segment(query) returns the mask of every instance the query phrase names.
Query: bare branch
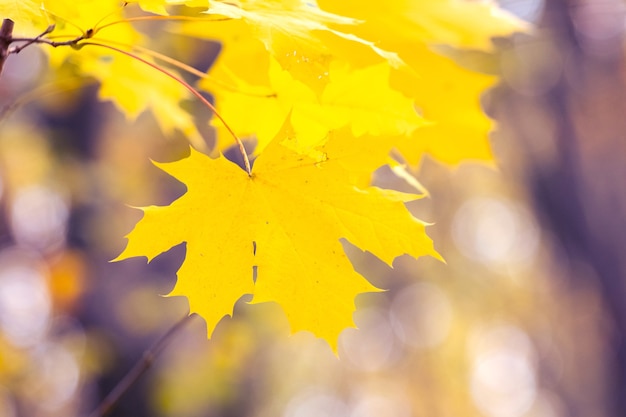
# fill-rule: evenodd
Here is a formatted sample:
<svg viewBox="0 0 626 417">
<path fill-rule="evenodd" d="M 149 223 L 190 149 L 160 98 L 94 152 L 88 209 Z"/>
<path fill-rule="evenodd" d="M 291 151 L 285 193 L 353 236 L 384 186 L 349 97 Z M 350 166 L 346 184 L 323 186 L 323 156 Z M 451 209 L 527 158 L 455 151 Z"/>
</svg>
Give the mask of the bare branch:
<svg viewBox="0 0 626 417">
<path fill-rule="evenodd" d="M 0 74 L 1 74 L 5 62 L 9 54 L 9 47 L 12 41 L 12 35 L 14 26 L 14 22 L 10 19 L 4 19 L 0 28 Z"/>
<path fill-rule="evenodd" d="M 50 33 L 55 29 L 55 25 L 53 24 L 48 26 L 45 31 L 38 35 L 37 37 L 28 39 L 29 38 L 23 39 L 10 37 L 9 42 L 10 43 L 18 42 L 23 40 L 25 43 L 19 46 L 11 48 L 8 50 L 7 54 L 16 54 L 28 46 L 35 43 L 40 43 L 45 40 L 41 39 L 46 35 Z"/>
<path fill-rule="evenodd" d="M 90 417 L 102 417 L 109 413 L 123 395 L 151 366 L 154 360 L 165 348 L 175 334 L 189 322 L 197 314 L 193 313 L 186 316 L 178 322 L 171 328 L 146 351 L 144 353 L 142 357 L 105 398 L 102 402 L 90 415 Z"/>
</svg>

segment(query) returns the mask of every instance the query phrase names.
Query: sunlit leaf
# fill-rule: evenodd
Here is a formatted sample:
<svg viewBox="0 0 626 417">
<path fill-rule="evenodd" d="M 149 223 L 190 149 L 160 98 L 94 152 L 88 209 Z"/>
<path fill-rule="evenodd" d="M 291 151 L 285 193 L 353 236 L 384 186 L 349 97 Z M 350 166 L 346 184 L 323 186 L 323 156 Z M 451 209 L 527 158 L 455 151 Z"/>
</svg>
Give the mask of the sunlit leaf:
<svg viewBox="0 0 626 417">
<path fill-rule="evenodd" d="M 152 111 L 158 124 L 166 134 L 171 134 L 176 129 L 180 130 L 197 143 L 200 139 L 191 115 L 180 107 L 180 102 L 189 98 L 189 92 L 176 81 L 142 62 L 123 55 L 115 55 L 107 59 L 82 61 L 81 72 L 93 76 L 101 82 L 99 97 L 103 100 L 112 100 L 130 119 L 134 119 L 141 113 L 149 109 Z"/>
<path fill-rule="evenodd" d="M 187 256 L 178 274 L 178 281 L 171 295 L 185 295 L 189 300 L 191 311 L 201 314 L 207 321 L 209 336 L 222 316 L 232 314 L 234 304 L 243 294 L 253 294 L 253 303 L 276 302 L 284 309 L 294 331 L 307 330 L 335 345 L 338 335 L 344 328 L 353 326 L 352 317 L 355 295 L 376 289 L 354 270 L 340 243 L 342 238 L 390 263 L 401 254 L 438 256 L 424 230 L 424 224 L 412 217 L 402 203 L 418 196 L 374 188 L 360 189 L 354 186 L 342 162 L 350 149 L 340 145 L 341 137 L 335 137 L 319 150 L 321 157 L 317 159 L 302 155 L 283 146 L 281 142 L 294 140 L 281 134 L 265 150 L 256 161 L 251 175 L 223 157 L 212 159 L 193 150 L 187 159 L 158 166 L 187 185 L 187 193 L 167 207 L 144 207 L 144 217 L 129 235 L 128 245 L 118 259 L 144 255 L 151 259 L 179 243 L 186 242 Z M 255 267 L 258 275 L 255 282 L 252 275 Z"/>
<path fill-rule="evenodd" d="M 505 36 L 515 31 L 528 30 L 529 26 L 498 7 L 495 1 L 451 0 L 391 0 L 382 2 L 350 0 L 342 1 L 318 0 L 320 7 L 330 12 L 357 19 L 364 23 L 354 28 L 355 33 L 365 39 L 373 40 L 386 48 L 402 43 L 407 47 L 415 43 L 445 44 L 457 47 L 472 48 L 488 50 L 492 48 L 491 38 L 495 36 Z M 388 50 L 399 52 L 396 47 Z"/>
<path fill-rule="evenodd" d="M 0 0 L 0 21 L 4 19 L 9 19 L 13 20 L 15 24 L 14 31 L 14 35 L 34 35 L 39 33 L 46 28 L 46 21 L 45 14 L 40 6 L 40 2 L 33 0 Z"/>
</svg>

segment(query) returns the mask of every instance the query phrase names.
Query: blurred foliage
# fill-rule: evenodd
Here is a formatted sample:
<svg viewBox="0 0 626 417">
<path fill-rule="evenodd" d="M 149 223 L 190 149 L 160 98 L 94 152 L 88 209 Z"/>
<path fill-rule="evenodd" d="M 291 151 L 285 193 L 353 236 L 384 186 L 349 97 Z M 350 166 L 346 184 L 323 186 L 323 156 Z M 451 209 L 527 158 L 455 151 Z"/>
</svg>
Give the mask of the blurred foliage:
<svg viewBox="0 0 626 417">
<path fill-rule="evenodd" d="M 485 107 L 501 121 L 492 146 L 502 169 L 465 163 L 452 170 L 428 159 L 411 171 L 432 194 L 429 198 L 407 204 L 417 217 L 436 223 L 429 231 L 446 265 L 433 259 L 398 258 L 391 269 L 374 257 L 343 242 L 357 270 L 367 272 L 373 284 L 389 289 L 382 293 L 359 295 L 355 317 L 359 330 L 348 329 L 339 337 L 339 359 L 308 332 L 289 336 L 288 323 L 279 308 L 271 304 L 252 307 L 240 299 L 233 318 L 223 319 L 209 342 L 200 319 L 179 334 L 146 375 L 111 413 L 116 416 L 370 416 L 564 417 L 572 415 L 616 415 L 611 394 L 625 387 L 613 376 L 622 371 L 615 365 L 613 340 L 625 337 L 600 277 L 604 276 L 588 258 L 569 256 L 558 229 L 546 226 L 546 215 L 536 203 L 530 174 L 556 175 L 535 164 L 550 161 L 563 152 L 552 140 L 560 113 L 549 114 L 536 103 L 553 103 L 547 92 L 572 74 L 564 69 L 578 67 L 581 61 L 571 61 L 560 44 L 552 43 L 555 29 L 548 26 L 534 35 L 499 41 L 495 55 L 452 53 L 460 63 L 504 76 L 501 87 L 485 97 Z M 164 299 L 153 294 L 167 294 L 174 286 L 175 273 L 185 256 L 181 247 L 160 256 L 147 267 L 141 259 L 108 264 L 122 250 L 122 237 L 137 220 L 138 213 L 125 207 L 170 202 L 184 191 L 182 186 L 152 166 L 150 160 L 174 160 L 188 153 L 188 140 L 175 134 L 165 138 L 153 115 L 143 113 L 130 125 L 109 103 L 99 102 L 93 85 L 75 85 L 69 73 L 63 91 L 41 86 L 48 73 L 39 51 L 30 47 L 8 61 L 0 79 L 0 99 L 5 108 L 0 122 L 0 416 L 85 416 L 141 356 L 144 348 L 188 312 L 186 300 Z M 584 159 L 602 147 L 597 142 L 586 142 L 592 151 L 581 156 L 585 161 L 593 161 L 600 184 L 587 179 L 575 184 L 586 191 L 590 183 L 610 196 L 623 177 L 600 175 L 621 141 L 594 160 Z M 386 169 L 376 171 L 375 184 L 402 190 L 409 186 Z M 595 199 L 603 208 L 593 219 L 624 218 L 623 206 Z M 529 1 L 502 2 L 527 18 L 539 18 L 538 6 Z M 172 41 L 168 46 L 183 62 L 193 62 L 193 53 L 182 39 Z M 597 13 L 587 27 L 604 27 L 614 13 Z M 593 114 L 577 113 L 578 120 L 593 132 L 598 130 Z M 527 105 L 521 107 L 504 106 L 506 94 Z M 585 70 L 602 72 L 611 66 L 606 63 Z M 621 49 L 622 31 L 614 32 Z M 531 142 L 531 158 L 523 149 Z"/>
</svg>

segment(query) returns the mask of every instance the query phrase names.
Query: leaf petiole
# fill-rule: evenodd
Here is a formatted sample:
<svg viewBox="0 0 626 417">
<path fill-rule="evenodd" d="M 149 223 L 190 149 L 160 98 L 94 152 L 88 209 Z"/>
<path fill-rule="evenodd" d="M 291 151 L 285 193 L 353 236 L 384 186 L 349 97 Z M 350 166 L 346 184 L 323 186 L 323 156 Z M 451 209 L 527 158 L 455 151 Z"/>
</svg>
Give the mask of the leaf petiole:
<svg viewBox="0 0 626 417">
<path fill-rule="evenodd" d="M 159 20 L 180 21 L 226 21 L 233 19 L 228 17 L 210 18 L 200 18 L 198 17 L 177 15 L 175 16 L 140 16 L 128 18 L 121 20 L 110 22 L 97 28 L 98 31 L 111 26 L 125 23 L 129 23 L 143 21 L 155 21 Z"/>
<path fill-rule="evenodd" d="M 252 97 L 263 98 L 277 98 L 277 93 L 265 94 L 257 94 L 243 91 L 218 79 L 213 78 L 208 74 L 178 60 L 153 50 L 137 45 L 130 45 L 107 39 L 106 43 L 115 45 L 137 51 L 137 52 L 151 57 L 157 59 L 197 77 L 210 80 L 210 82 L 229 91 Z M 103 41 L 103 39 L 97 39 Z"/>
<path fill-rule="evenodd" d="M 213 113 L 223 124 L 237 143 L 244 161 L 245 169 L 249 176 L 251 175 L 251 167 L 248 155 L 243 143 L 241 140 L 218 112 L 216 108 L 197 90 L 188 83 L 179 77 L 163 68 L 135 54 L 107 44 L 96 42 L 92 40 L 80 43 L 83 46 L 91 45 L 106 48 L 125 55 L 139 61 L 168 76 L 186 88 L 206 106 L 210 109 Z"/>
<path fill-rule="evenodd" d="M 13 25 L 13 21 L 9 19 L 5 19 L 0 30 L 0 71 L 8 55 L 13 54 L 17 54 L 25 48 L 33 44 L 46 44 L 56 48 L 60 46 L 68 46 L 79 49 L 85 46 L 90 45 L 106 48 L 125 55 L 147 65 L 173 79 L 187 89 L 205 105 L 209 108 L 212 112 L 223 124 L 236 142 L 243 159 L 246 172 L 251 176 L 251 164 L 243 143 L 213 105 L 197 90 L 181 78 L 161 67 L 133 53 L 105 43 L 101 43 L 93 40 L 92 36 L 99 30 L 101 30 L 104 26 L 97 29 L 91 29 L 78 37 L 65 41 L 53 41 L 43 37 L 53 31 L 55 26 L 51 25 L 43 32 L 35 38 L 12 38 Z M 188 70 L 194 68 L 185 64 L 179 62 L 173 59 L 162 59 L 171 63 L 178 62 L 182 68 Z M 26 42 L 23 44 L 10 48 L 9 46 L 15 42 Z M 150 51 L 156 58 L 163 58 L 166 56 Z M 80 42 L 90 38 L 90 42 Z M 200 72 L 194 69 L 193 73 Z M 107 42 L 102 39 L 101 42 Z"/>
</svg>

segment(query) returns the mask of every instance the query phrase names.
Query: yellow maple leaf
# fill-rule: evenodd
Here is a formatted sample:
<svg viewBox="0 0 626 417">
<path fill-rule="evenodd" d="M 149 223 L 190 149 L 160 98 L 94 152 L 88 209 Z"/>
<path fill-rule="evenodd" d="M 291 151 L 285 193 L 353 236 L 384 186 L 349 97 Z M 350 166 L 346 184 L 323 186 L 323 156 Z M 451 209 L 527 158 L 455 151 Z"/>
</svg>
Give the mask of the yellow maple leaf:
<svg viewBox="0 0 626 417">
<path fill-rule="evenodd" d="M 180 107 L 180 102 L 190 97 L 189 92 L 177 82 L 144 63 L 112 50 L 93 45 L 76 51 L 68 46 L 44 49 L 48 54 L 51 67 L 57 69 L 67 62 L 72 62 L 79 75 L 94 77 L 101 83 L 99 95 L 102 100 L 111 100 L 128 117 L 132 119 L 145 110 L 150 109 L 161 128 L 168 135 L 175 129 L 182 131 L 196 147 L 204 148 L 204 142 L 196 127 L 192 116 Z M 53 39 L 57 41 L 66 41 L 84 36 L 88 42 L 108 45 L 127 50 L 144 42 L 144 38 L 129 24 L 114 24 L 126 21 L 124 11 L 127 5 L 123 0 L 42 0 L 38 2 L 31 0 L 0 0 L 0 16 L 4 15 L 16 21 L 16 29 L 24 28 L 41 33 L 49 24 L 54 23 Z M 159 2 L 146 0 L 145 4 L 157 7 Z M 148 57 L 144 57 L 145 61 L 154 62 Z M 169 70 L 174 75 L 179 75 L 173 70 Z M 32 27 L 36 23 L 40 28 Z"/>
<path fill-rule="evenodd" d="M 44 0 L 41 6 L 46 12 L 55 26 L 52 34 L 57 41 L 67 41 L 85 34 L 89 31 L 98 35 L 100 27 L 111 22 L 124 20 L 124 3 L 117 0 L 83 0 L 79 2 L 71 0 Z M 104 57 L 111 57 L 111 51 L 90 48 L 79 51 L 69 47 L 44 48 L 48 55 L 50 64 L 53 68 L 58 68 L 69 60 L 78 63 L 90 61 L 95 62 L 102 61 Z M 118 24 L 106 27 L 103 31 L 104 39 L 111 39 L 121 45 L 131 45 L 141 43 L 144 38 L 129 24 Z"/>
<path fill-rule="evenodd" d="M 139 0 L 136 1 L 143 10 L 149 12 L 161 15 L 168 15 L 167 7 L 169 2 L 162 0 Z"/>
<path fill-rule="evenodd" d="M 162 131 L 166 134 L 171 134 L 175 129 L 183 132 L 193 145 L 202 149 L 205 145 L 195 125 L 192 115 L 181 108 L 180 103 L 190 97 L 189 92 L 179 83 L 153 68 L 140 61 L 113 50 L 95 45 L 89 45 L 78 50 L 66 46 L 47 50 L 52 68 L 60 68 L 65 62 L 72 62 L 78 75 L 93 77 L 100 82 L 99 99 L 110 100 L 130 119 L 134 119 L 145 110 L 151 110 Z M 56 24 L 53 34 L 56 40 L 68 40 L 82 36 L 86 36 L 85 42 L 107 45 L 124 50 L 129 49 L 144 42 L 145 38 L 141 35 L 129 24 L 111 24 L 125 21 L 124 11 L 127 6 L 126 2 L 118 0 L 83 0 L 79 2 L 68 0 L 43 0 L 41 6 Z M 144 57 L 143 60 L 153 63 L 151 57 Z M 174 75 L 178 75 L 175 70 L 168 70 Z"/>
<path fill-rule="evenodd" d="M 54 35 L 61 40 L 65 40 L 83 34 L 90 29 L 95 29 L 102 24 L 123 19 L 124 15 L 125 2 L 118 0 L 83 0 L 79 1 L 69 0 L 41 0 L 41 7 L 50 17 L 56 25 L 54 31 Z M 136 42 L 138 39 L 138 35 L 130 25 L 116 25 L 107 29 L 108 34 L 119 42 Z"/>
<path fill-rule="evenodd" d="M 493 48 L 491 37 L 507 35 L 515 31 L 528 31 L 529 26 L 498 8 L 493 1 L 447 0 L 391 0 L 383 2 L 348 0 L 339 2 L 330 0 L 319 0 L 320 7 L 332 12 L 358 19 L 363 23 L 350 28 L 355 35 L 374 42 L 386 50 L 397 53 L 401 59 L 415 71 L 416 76 L 405 71 L 394 71 L 391 75 L 393 87 L 414 99 L 423 116 L 432 123 L 417 130 L 410 137 L 398 142 L 398 147 L 405 158 L 412 164 L 418 163 L 425 152 L 445 163 L 456 164 L 468 159 L 486 161 L 493 159 L 487 135 L 493 124 L 484 114 L 480 106 L 480 95 L 497 81 L 496 77 L 471 71 L 460 67 L 449 58 L 436 53 L 429 46 L 444 44 L 456 47 L 489 50 Z"/>
<path fill-rule="evenodd" d="M 301 151 L 305 152 L 322 143 L 328 132 L 349 125 L 354 135 L 409 135 L 424 123 L 415 110 L 413 101 L 389 86 L 389 66 L 384 63 L 354 70 L 338 63 L 331 63 L 326 74 L 327 83 L 319 96 L 307 85 L 295 79 L 271 57 L 268 71 L 269 77 L 268 86 L 250 85 L 218 65 L 213 75 L 228 81 L 229 85 L 238 86 L 240 92 L 225 89 L 210 79 L 200 84 L 216 93 L 218 111 L 235 131 L 243 136 L 254 135 L 257 140 L 257 151 L 261 152 L 278 132 L 285 117 L 291 113 L 291 123 L 298 138 Z M 214 121 L 214 127 L 221 128 L 220 121 Z M 230 145 L 233 141 L 227 140 L 221 146 Z"/>
<path fill-rule="evenodd" d="M 256 160 L 251 175 L 223 157 L 212 159 L 192 149 L 189 157 L 176 162 L 156 165 L 185 184 L 188 192 L 168 206 L 143 208 L 144 216 L 128 236 L 128 246 L 116 260 L 145 255 L 149 260 L 176 245 L 186 241 L 186 258 L 178 273 L 178 281 L 170 295 L 182 295 L 188 298 L 191 310 L 206 319 L 209 337 L 221 318 L 232 313 L 234 304 L 243 294 L 253 294 L 252 303 L 275 302 L 282 306 L 294 331 L 307 330 L 324 339 L 335 349 L 339 333 L 345 328 L 353 326 L 354 299 L 357 294 L 378 290 L 355 271 L 343 250 L 340 239 L 344 238 L 358 247 L 371 252 L 389 264 L 398 256 L 406 253 L 416 257 L 426 255 L 438 256 L 425 232 L 425 224 L 412 217 L 403 203 L 418 196 L 370 187 L 364 190 L 355 187 L 343 162 L 350 164 L 350 150 L 339 142 L 343 138 L 336 136 L 320 149 L 317 159 L 294 152 L 280 143 L 294 139 L 285 137 L 284 129 Z M 256 283 L 253 278 L 253 268 L 257 271 Z"/>
<path fill-rule="evenodd" d="M 314 2 L 298 0 L 248 0 L 235 2 L 211 2 L 207 15 L 229 18 L 221 21 L 186 23 L 176 29 L 185 34 L 221 42 L 223 48 L 207 79 L 199 85 L 216 95 L 218 110 L 239 136 L 254 135 L 258 140 L 260 150 L 271 140 L 279 129 L 286 114 L 292 111 L 292 121 L 303 142 L 308 134 L 311 143 L 324 137 L 329 131 L 347 123 L 352 124 L 356 131 L 398 134 L 411 131 L 421 123 L 410 101 L 389 87 L 389 69 L 402 63 L 395 54 L 385 52 L 372 43 L 345 31 L 329 28 L 330 24 L 349 27 L 358 21 L 322 11 Z M 231 145 L 232 141 L 217 122 L 221 149 Z M 386 102 L 373 111 L 375 99 L 363 97 L 369 90 Z M 385 105 L 389 112 L 377 111 Z M 390 100 L 395 103 L 387 107 Z"/>
<path fill-rule="evenodd" d="M 41 33 L 49 23 L 49 22 L 40 6 L 40 2 L 33 0 L 0 0 L 0 22 L 6 18 L 13 20 L 15 24 L 13 36 L 28 36 Z"/>
<path fill-rule="evenodd" d="M 108 57 L 104 56 L 88 60 L 83 59 L 79 61 L 81 73 L 95 77 L 101 83 L 98 97 L 102 100 L 112 100 L 119 109 L 131 119 L 136 118 L 139 114 L 148 109 L 152 111 L 163 133 L 170 134 L 176 129 L 184 133 L 193 144 L 201 146 L 202 140 L 191 115 L 180 107 L 180 102 L 191 96 L 186 89 L 173 79 L 168 77 L 144 63 L 123 55 L 114 54 Z"/>
<path fill-rule="evenodd" d="M 497 81 L 497 77 L 472 71 L 461 67 L 450 59 L 431 50 L 425 45 L 416 44 L 412 48 L 410 56 L 406 55 L 406 62 L 420 72 L 417 77 L 409 73 L 397 71 L 391 74 L 391 85 L 408 96 L 413 98 L 422 115 L 432 123 L 413 131 L 411 135 L 397 140 L 396 145 L 404 158 L 412 165 L 419 164 L 424 154 L 428 154 L 437 160 L 450 165 L 455 165 L 468 160 L 489 163 L 493 158 L 488 138 L 488 132 L 492 129 L 493 123 L 483 112 L 481 106 L 481 95 Z"/>
<path fill-rule="evenodd" d="M 126 3 L 137 3 L 145 11 L 161 15 L 169 15 L 167 8 L 168 6 L 181 5 L 185 5 L 191 7 L 200 7 L 209 8 L 210 0 L 131 0 Z"/>
<path fill-rule="evenodd" d="M 431 50 L 428 44 L 448 44 L 461 47 L 490 49 L 490 37 L 528 28 L 520 21 L 502 12 L 492 2 L 473 2 L 461 0 L 392 0 L 386 3 L 350 0 L 343 2 L 325 1 L 304 3 L 298 0 L 249 0 L 229 3 L 212 2 L 208 12 L 231 17 L 231 21 L 206 23 L 196 22 L 183 26 L 185 34 L 223 41 L 223 50 L 210 72 L 210 78 L 199 85 L 215 94 L 217 108 L 238 134 L 256 136 L 260 150 L 272 139 L 286 114 L 291 112 L 293 126 L 302 134 L 300 140 L 319 138 L 349 119 L 357 134 L 365 132 L 408 137 L 397 141 L 398 147 L 410 163 L 417 164 L 425 152 L 446 163 L 455 164 L 467 159 L 490 161 L 492 157 L 487 136 L 492 124 L 480 108 L 480 94 L 496 81 L 495 77 L 462 69 L 451 60 Z M 386 112 L 363 112 L 362 103 L 375 103 L 378 97 L 394 95 L 410 97 L 429 124 L 415 123 L 416 118 L 407 111 L 400 111 L 383 99 L 377 108 L 408 116 L 404 130 L 398 118 L 386 120 L 384 130 L 380 123 Z M 233 142 L 217 124 L 222 149 Z M 400 62 L 408 64 L 411 71 L 389 58 L 389 53 L 396 53 Z M 339 107 L 331 106 L 332 91 L 341 102 Z M 374 46 L 388 54 L 371 54 Z M 312 11 L 314 16 L 311 22 L 303 11 Z M 354 111 L 350 113 L 348 103 L 354 104 Z M 337 68 L 344 72 L 333 76 Z M 379 68 L 378 72 L 366 69 Z"/>
<path fill-rule="evenodd" d="M 388 0 L 383 2 L 375 1 L 345 0 L 340 1 L 330 0 L 318 0 L 320 7 L 330 12 L 360 20 L 362 24 L 355 27 L 353 32 L 362 38 L 372 40 L 386 49 L 391 44 L 402 42 L 409 44 L 421 43 L 450 45 L 456 47 L 489 50 L 493 48 L 491 38 L 495 36 L 505 36 L 515 31 L 528 30 L 530 26 L 499 8 L 494 0 Z M 388 49 L 397 52 L 394 48 Z"/>
<path fill-rule="evenodd" d="M 219 63 L 245 81 L 254 84 L 258 84 L 259 63 L 262 69 L 268 54 L 295 78 L 313 89 L 316 94 L 320 94 L 328 80 L 328 67 L 334 60 L 341 59 L 350 63 L 352 68 L 359 68 L 384 62 L 394 67 L 402 66 L 402 61 L 393 53 L 388 53 L 374 44 L 344 30 L 332 29 L 328 25 L 335 24 L 342 28 L 357 24 L 356 20 L 328 13 L 319 9 L 314 2 L 298 0 L 251 0 L 235 3 L 211 2 L 211 8 L 205 13 L 216 18 L 212 21 L 198 21 L 186 23 L 173 29 L 177 32 L 222 43 L 223 49 L 220 54 Z"/>
</svg>

